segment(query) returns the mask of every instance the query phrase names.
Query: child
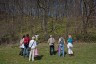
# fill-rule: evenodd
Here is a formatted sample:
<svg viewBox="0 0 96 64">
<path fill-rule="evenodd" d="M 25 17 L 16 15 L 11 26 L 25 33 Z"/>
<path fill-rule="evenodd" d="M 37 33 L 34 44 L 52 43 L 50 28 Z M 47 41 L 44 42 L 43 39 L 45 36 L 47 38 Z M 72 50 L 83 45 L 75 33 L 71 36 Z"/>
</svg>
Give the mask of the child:
<svg viewBox="0 0 96 64">
<path fill-rule="evenodd" d="M 38 41 L 38 37 L 40 36 L 36 34 L 35 36 L 35 40 Z"/>
<path fill-rule="evenodd" d="M 32 37 L 32 39 L 29 43 L 29 47 L 31 48 L 29 56 L 29 61 L 30 61 L 32 57 L 32 61 L 34 61 L 34 58 L 35 54 L 34 56 L 35 51 L 34 53 L 36 46 L 36 44 L 35 37 Z"/>
<path fill-rule="evenodd" d="M 39 56 L 38 51 L 38 49 L 36 47 L 34 53 L 35 57 Z"/>
<path fill-rule="evenodd" d="M 73 50 L 72 52 L 73 44 L 73 40 L 71 35 L 68 35 L 68 41 L 67 39 L 68 44 L 67 45 L 68 49 L 68 53 L 69 55 L 73 55 Z"/>
<path fill-rule="evenodd" d="M 35 36 L 35 40 L 38 46 L 39 42 L 38 39 L 39 41 L 39 35 L 37 33 Z"/>
<path fill-rule="evenodd" d="M 39 56 L 37 47 L 36 47 L 34 53 L 35 57 Z M 36 36 L 35 36 L 36 46 L 38 45 L 37 42 L 38 44 L 37 40 L 38 41 L 36 38 Z"/>
<path fill-rule="evenodd" d="M 64 45 L 65 41 L 63 37 L 60 37 L 59 40 L 58 44 L 59 42 L 58 54 L 60 57 L 61 53 L 64 58 Z"/>
</svg>

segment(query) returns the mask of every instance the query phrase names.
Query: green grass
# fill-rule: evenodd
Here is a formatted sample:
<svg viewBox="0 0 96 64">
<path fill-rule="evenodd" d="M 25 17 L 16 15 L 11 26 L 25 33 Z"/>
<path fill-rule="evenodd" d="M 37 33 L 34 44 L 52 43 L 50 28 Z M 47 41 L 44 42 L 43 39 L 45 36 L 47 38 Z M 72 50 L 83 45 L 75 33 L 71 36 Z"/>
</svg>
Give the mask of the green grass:
<svg viewBox="0 0 96 64">
<path fill-rule="evenodd" d="M 74 52 L 74 56 L 70 57 L 70 55 L 69 57 L 67 53 L 66 55 L 65 57 L 59 57 L 57 54 L 52 56 L 49 55 L 49 49 L 48 44 L 42 43 L 44 44 L 40 44 L 38 45 L 39 53 L 39 54 L 43 56 L 39 61 L 38 59 L 33 62 L 31 60 L 29 63 L 28 58 L 24 58 L 24 57 L 18 55 L 20 50 L 18 45 L 14 45 L 6 46 L 4 45 L 0 46 L 0 64 L 96 64 L 96 43 L 75 43 L 74 46 L 73 50 Z M 67 48 L 65 46 L 65 51 L 67 52 Z M 57 45 L 55 45 L 55 49 L 57 49 Z"/>
</svg>

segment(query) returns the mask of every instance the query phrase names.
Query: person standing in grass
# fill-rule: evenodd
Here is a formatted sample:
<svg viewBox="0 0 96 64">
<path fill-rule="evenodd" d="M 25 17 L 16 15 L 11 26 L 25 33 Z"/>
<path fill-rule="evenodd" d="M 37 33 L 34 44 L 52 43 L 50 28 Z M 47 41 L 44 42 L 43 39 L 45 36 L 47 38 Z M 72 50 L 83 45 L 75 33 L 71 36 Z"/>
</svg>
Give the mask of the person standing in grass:
<svg viewBox="0 0 96 64">
<path fill-rule="evenodd" d="M 24 52 L 23 53 L 24 57 L 27 56 L 28 58 L 29 53 L 28 49 L 30 38 L 29 39 L 29 35 L 28 33 L 24 39 Z"/>
<path fill-rule="evenodd" d="M 35 34 L 35 39 L 37 43 L 38 46 L 39 43 L 39 35 L 37 34 Z"/>
<path fill-rule="evenodd" d="M 68 49 L 68 53 L 71 57 L 73 54 L 73 50 L 72 52 L 73 44 L 73 40 L 71 35 L 68 35 L 68 41 L 67 39 L 68 44 L 67 45 Z"/>
<path fill-rule="evenodd" d="M 37 33 L 35 36 L 35 40 L 38 41 L 38 39 L 39 35 Z"/>
<path fill-rule="evenodd" d="M 20 46 L 21 50 L 19 54 L 19 55 L 23 56 L 24 46 L 24 40 L 25 36 L 24 34 L 20 41 Z"/>
<path fill-rule="evenodd" d="M 30 40 L 29 45 L 30 50 L 31 48 L 29 56 L 29 62 L 31 59 L 31 57 L 33 62 L 34 60 L 35 53 L 34 55 L 35 52 L 35 49 L 37 45 L 36 44 L 35 37 L 32 37 L 32 40 Z"/>
<path fill-rule="evenodd" d="M 64 58 L 64 47 L 65 41 L 63 37 L 60 37 L 58 43 L 59 43 L 58 50 L 58 55 L 61 56 L 61 53 Z"/>
<path fill-rule="evenodd" d="M 50 55 L 53 55 L 54 53 L 54 46 L 55 40 L 52 36 L 51 34 L 50 37 L 48 40 L 48 41 L 50 48 Z"/>
<path fill-rule="evenodd" d="M 36 46 L 34 53 L 35 52 L 34 56 L 35 54 L 35 57 L 39 56 L 38 50 Z M 35 37 L 36 44 L 38 47 L 38 36 L 40 36 L 36 34 Z"/>
</svg>

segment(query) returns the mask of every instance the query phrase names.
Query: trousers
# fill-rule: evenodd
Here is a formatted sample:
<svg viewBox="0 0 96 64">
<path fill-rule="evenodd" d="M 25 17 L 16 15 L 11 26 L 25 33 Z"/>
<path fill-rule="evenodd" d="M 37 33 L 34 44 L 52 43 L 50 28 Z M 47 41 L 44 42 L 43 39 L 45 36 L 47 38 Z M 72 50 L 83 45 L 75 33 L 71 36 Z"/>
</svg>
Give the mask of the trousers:
<svg viewBox="0 0 96 64">
<path fill-rule="evenodd" d="M 30 61 L 32 57 L 32 61 L 34 61 L 34 55 L 35 57 L 34 53 L 35 49 L 31 49 L 30 52 L 29 57 L 29 61 Z"/>
<path fill-rule="evenodd" d="M 54 53 L 54 45 L 50 45 L 50 55 L 53 55 Z"/>
<path fill-rule="evenodd" d="M 69 42 L 67 46 L 68 48 L 68 54 L 73 54 L 72 47 L 73 49 L 73 45 L 70 43 Z"/>
<path fill-rule="evenodd" d="M 61 56 L 61 53 L 64 58 L 64 45 L 60 46 L 60 44 L 58 50 L 58 55 Z"/>
</svg>

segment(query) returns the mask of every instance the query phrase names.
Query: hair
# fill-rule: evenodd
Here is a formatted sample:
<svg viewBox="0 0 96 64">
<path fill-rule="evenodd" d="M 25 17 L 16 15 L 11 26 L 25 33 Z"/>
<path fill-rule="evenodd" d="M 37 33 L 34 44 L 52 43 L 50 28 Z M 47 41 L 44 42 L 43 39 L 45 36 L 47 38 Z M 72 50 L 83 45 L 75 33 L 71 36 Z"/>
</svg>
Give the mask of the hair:
<svg viewBox="0 0 96 64">
<path fill-rule="evenodd" d="M 26 34 L 26 37 L 29 37 L 29 34 Z"/>
<path fill-rule="evenodd" d="M 25 38 L 25 35 L 23 35 L 22 38 Z"/>
<path fill-rule="evenodd" d="M 52 35 L 49 36 L 52 37 Z"/>
<path fill-rule="evenodd" d="M 61 41 L 64 41 L 63 37 L 61 37 Z"/>
<path fill-rule="evenodd" d="M 33 35 L 32 39 L 34 40 L 35 38 Z"/>
</svg>

